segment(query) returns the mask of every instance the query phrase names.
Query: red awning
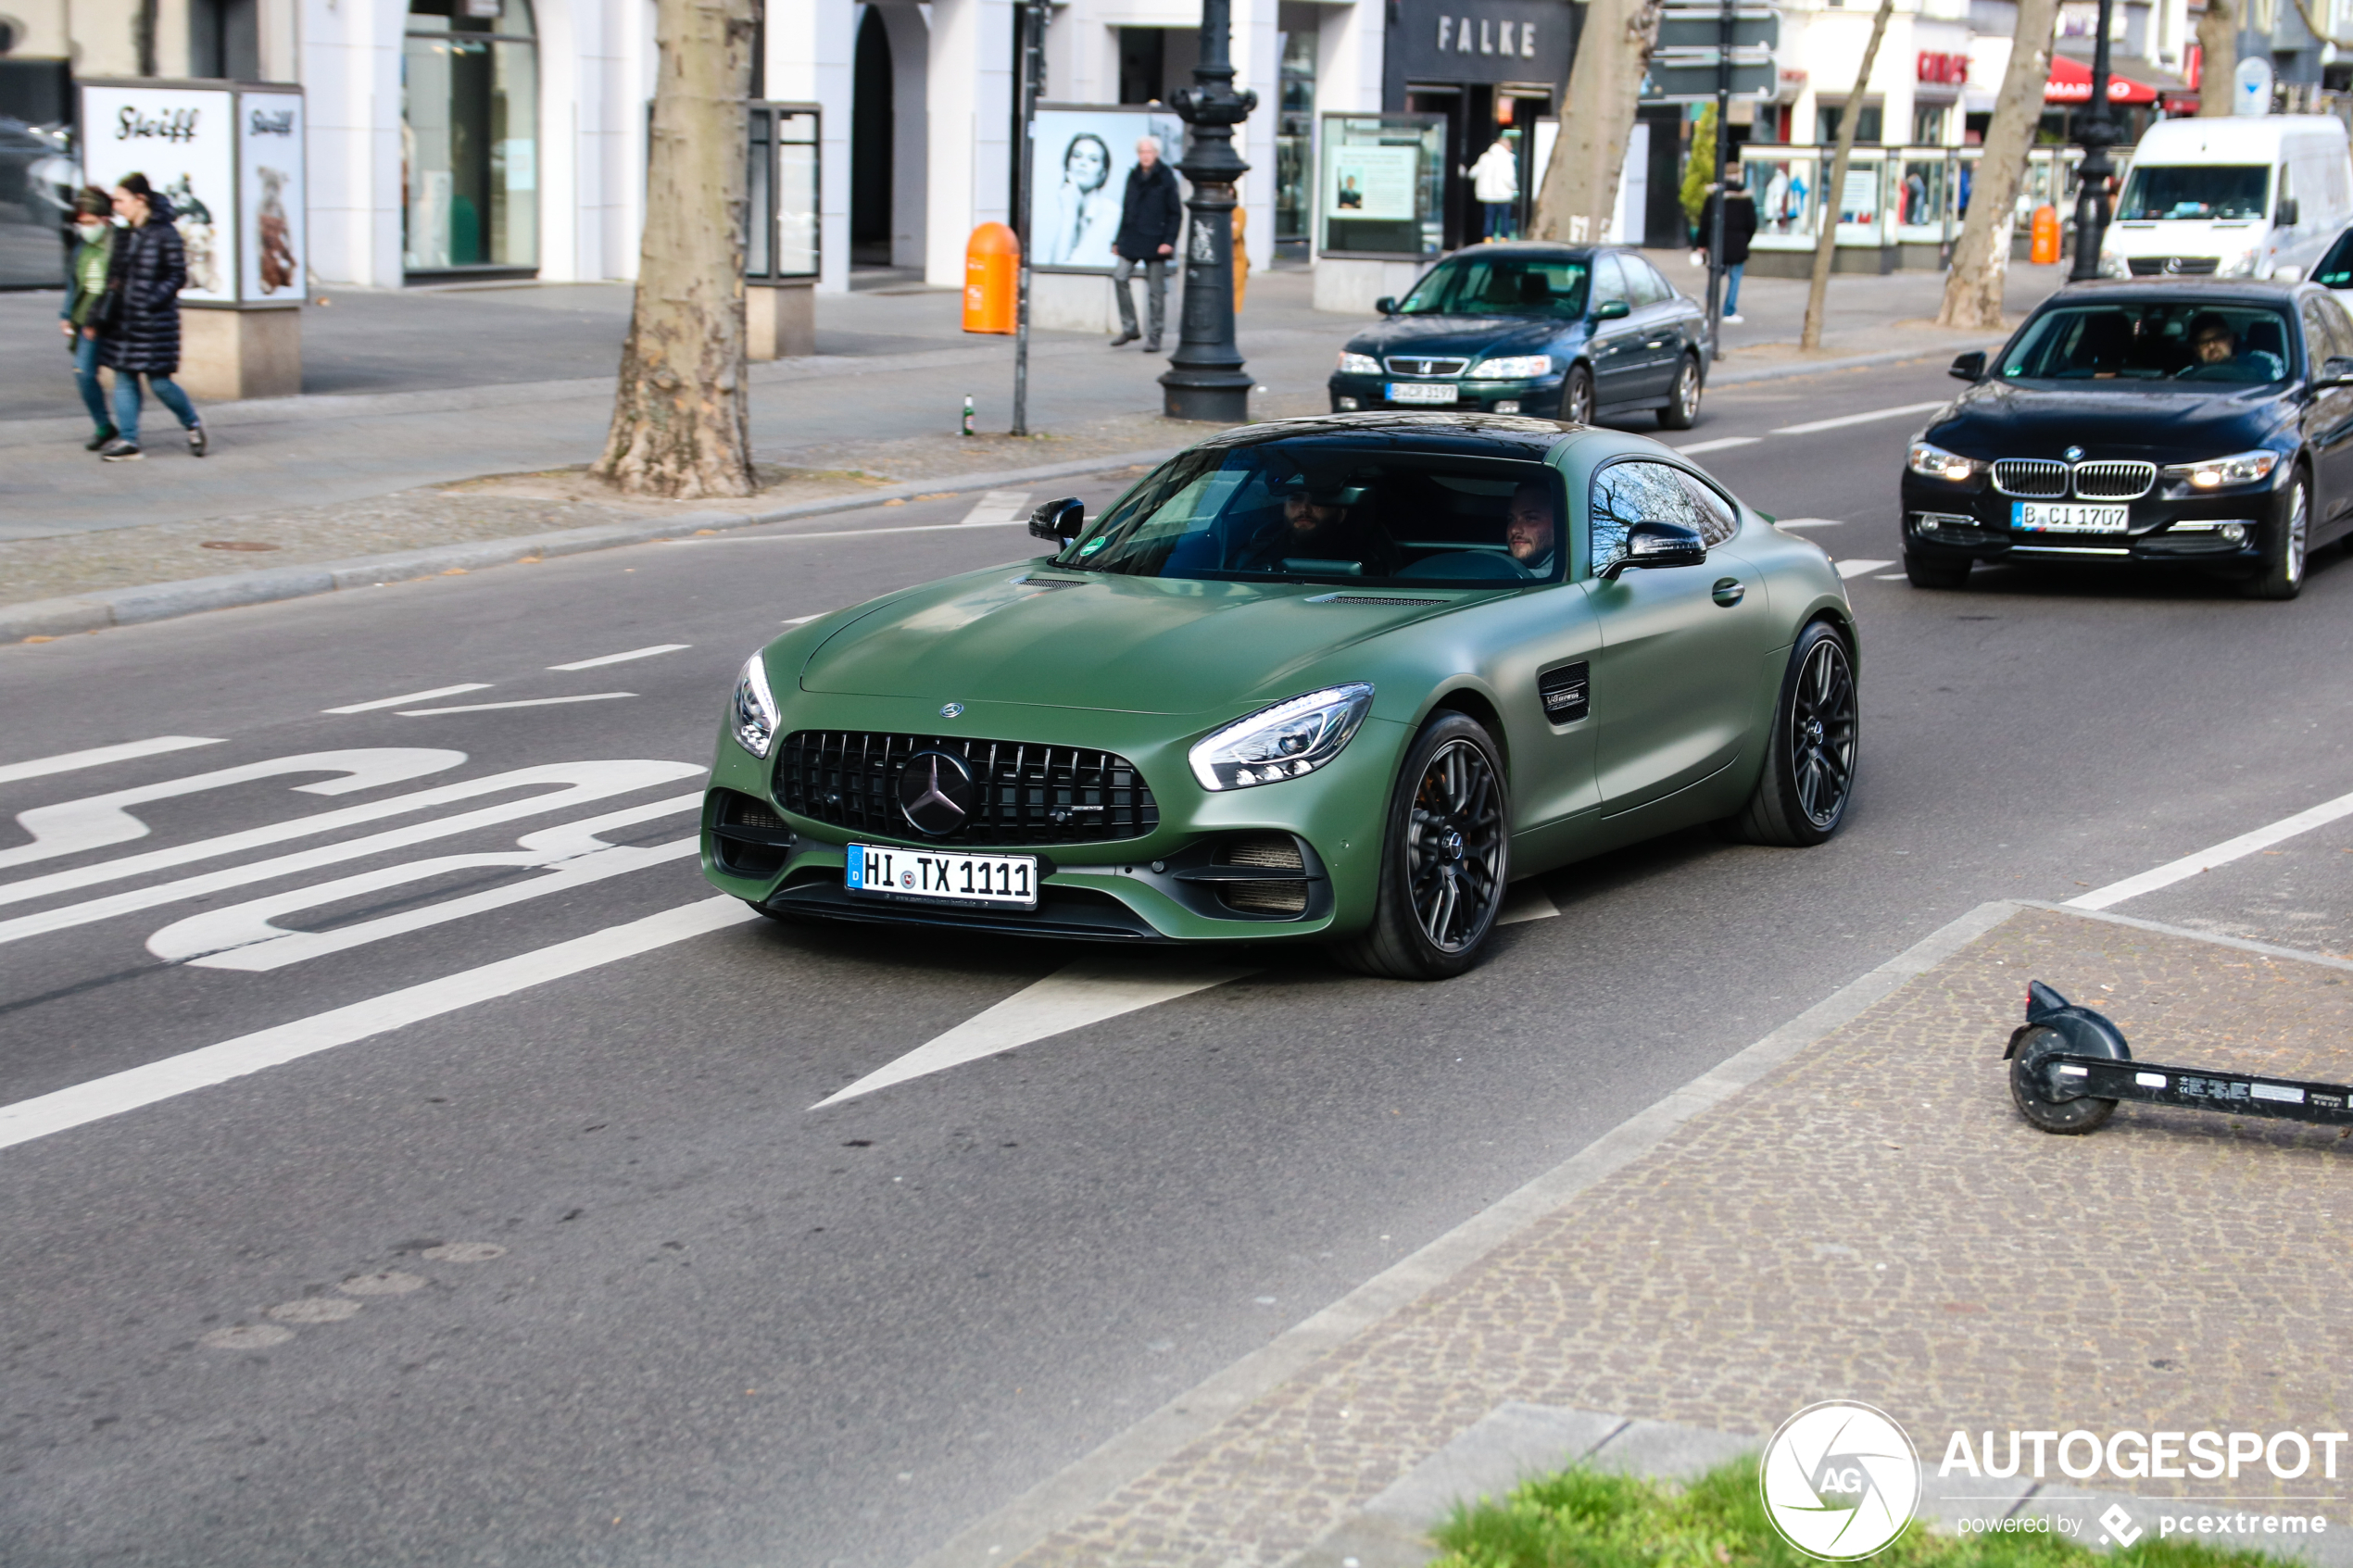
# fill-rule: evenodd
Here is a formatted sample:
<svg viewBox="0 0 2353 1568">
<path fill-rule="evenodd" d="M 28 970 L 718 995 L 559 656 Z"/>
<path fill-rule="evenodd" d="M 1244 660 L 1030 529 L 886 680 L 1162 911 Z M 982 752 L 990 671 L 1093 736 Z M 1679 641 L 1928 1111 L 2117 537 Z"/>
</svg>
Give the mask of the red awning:
<svg viewBox="0 0 2353 1568">
<path fill-rule="evenodd" d="M 2059 105 L 2089 104 L 2092 96 L 2092 72 L 2088 64 L 2069 56 L 2054 54 L 2045 90 L 2045 104 Z M 2108 85 L 2109 101 L 2113 104 L 2145 105 L 2156 102 L 2158 96 L 2157 90 L 2111 70 Z"/>
</svg>

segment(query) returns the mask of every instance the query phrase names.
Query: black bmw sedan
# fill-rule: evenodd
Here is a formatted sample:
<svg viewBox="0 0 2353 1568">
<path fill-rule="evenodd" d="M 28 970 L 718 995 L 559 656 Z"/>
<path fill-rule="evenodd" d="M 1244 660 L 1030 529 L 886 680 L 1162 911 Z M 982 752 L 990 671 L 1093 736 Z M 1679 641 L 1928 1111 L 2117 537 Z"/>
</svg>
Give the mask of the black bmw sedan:
<svg viewBox="0 0 2353 1568">
<path fill-rule="evenodd" d="M 1350 339 L 1328 383 L 1333 412 L 1432 408 L 1535 415 L 1586 424 L 1600 416 L 1654 410 L 1666 429 L 1689 429 L 1697 419 L 1705 378 L 1705 314 L 1701 305 L 1682 295 L 1644 257 L 1629 250 L 1516 243 L 1478 245 L 1441 260 L 1403 298 L 1378 301 L 1384 320 Z"/>
<path fill-rule="evenodd" d="M 2289 599 L 2301 591 L 2309 551 L 2353 529 L 2353 323 L 2329 290 L 2309 284 L 2176 281 L 2158 284 L 2091 282 L 2066 288 L 2038 307 L 1996 356 L 1961 355 L 1951 373 L 1973 384 L 1914 438 L 1902 478 L 1906 571 L 1917 588 L 1959 588 L 1975 562 L 2011 559 L 2175 563 L 2236 578 L 2255 596 Z"/>
</svg>

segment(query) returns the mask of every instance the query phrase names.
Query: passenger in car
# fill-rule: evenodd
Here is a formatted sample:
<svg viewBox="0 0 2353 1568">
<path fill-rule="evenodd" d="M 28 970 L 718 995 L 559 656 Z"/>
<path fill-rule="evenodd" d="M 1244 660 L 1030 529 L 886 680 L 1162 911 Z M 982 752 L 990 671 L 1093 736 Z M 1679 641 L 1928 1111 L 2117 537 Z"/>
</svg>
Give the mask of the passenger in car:
<svg viewBox="0 0 2353 1568">
<path fill-rule="evenodd" d="M 1512 494 L 1507 507 L 1504 539 L 1510 556 L 1537 577 L 1551 573 L 1557 530 L 1550 488 L 1542 483 L 1532 482 L 1520 484 Z"/>
</svg>

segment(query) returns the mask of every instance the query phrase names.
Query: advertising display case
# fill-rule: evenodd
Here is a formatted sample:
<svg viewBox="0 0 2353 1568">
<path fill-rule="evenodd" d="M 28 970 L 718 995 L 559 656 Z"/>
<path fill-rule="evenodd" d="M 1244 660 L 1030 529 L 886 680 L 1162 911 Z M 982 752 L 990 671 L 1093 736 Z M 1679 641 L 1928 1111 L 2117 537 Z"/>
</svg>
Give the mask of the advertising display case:
<svg viewBox="0 0 2353 1568">
<path fill-rule="evenodd" d="M 1433 260 L 1442 251 L 1446 120 L 1442 115 L 1428 113 L 1355 114 L 1334 112 L 1323 116 L 1316 205 L 1319 255 L 1335 257 L 1413 261 Z"/>
<path fill-rule="evenodd" d="M 747 107 L 748 166 L 745 268 L 748 358 L 758 361 L 815 353 L 813 294 L 822 261 L 822 110 L 816 104 L 761 101 Z"/>
</svg>

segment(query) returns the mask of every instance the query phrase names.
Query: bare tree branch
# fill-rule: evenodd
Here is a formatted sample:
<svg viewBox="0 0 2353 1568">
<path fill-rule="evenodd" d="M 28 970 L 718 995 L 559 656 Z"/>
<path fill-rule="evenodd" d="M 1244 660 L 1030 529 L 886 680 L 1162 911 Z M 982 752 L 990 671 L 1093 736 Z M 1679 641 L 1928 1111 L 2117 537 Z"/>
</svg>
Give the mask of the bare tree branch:
<svg viewBox="0 0 2353 1568">
<path fill-rule="evenodd" d="M 1894 0 L 1881 0 L 1852 93 L 1843 112 L 1831 171 L 1818 198 L 1818 230 L 1806 308 L 1802 331 L 1801 348 L 1809 352 L 1819 348 L 1829 278 L 1833 265 L 1837 221 L 1843 204 L 1843 193 L 1872 69 L 1894 6 Z"/>
</svg>

